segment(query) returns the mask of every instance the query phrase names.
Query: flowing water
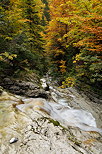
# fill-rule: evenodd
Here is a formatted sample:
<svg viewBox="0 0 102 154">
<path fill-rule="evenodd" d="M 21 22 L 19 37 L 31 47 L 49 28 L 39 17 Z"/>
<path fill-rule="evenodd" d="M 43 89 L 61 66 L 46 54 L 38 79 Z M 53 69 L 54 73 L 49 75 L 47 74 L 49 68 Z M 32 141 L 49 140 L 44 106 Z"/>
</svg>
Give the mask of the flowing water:
<svg viewBox="0 0 102 154">
<path fill-rule="evenodd" d="M 71 153 L 75 154 L 79 153 L 80 149 L 76 149 L 79 151 L 74 151 L 73 146 L 71 148 L 70 144 L 73 144 L 73 139 L 69 140 L 67 138 L 71 139 L 67 136 L 68 131 L 65 135 L 61 132 L 60 127 L 55 127 L 47 122 L 43 121 L 42 118 L 50 118 L 59 121 L 61 125 L 66 128 L 70 126 L 72 127 L 75 134 L 77 138 L 84 140 L 87 138 L 92 139 L 93 142 L 95 139 L 85 133 L 88 131 L 97 132 L 102 135 L 102 104 L 97 104 L 91 101 L 84 95 L 79 94 L 76 89 L 72 88 L 62 89 L 55 87 L 49 86 L 49 92 L 51 96 L 49 100 L 41 98 L 28 98 L 11 94 L 4 91 L 0 97 L 0 154 L 21 154 L 25 153 L 26 154 L 30 153 L 33 154 L 34 152 L 27 151 L 28 146 L 37 154 L 49 153 L 53 154 L 60 150 L 59 154 L 64 154 Z M 89 149 L 84 150 L 84 148 L 81 149 L 83 154 L 95 154 L 99 151 L 101 151 L 101 143 L 99 139 L 95 146 L 91 147 L 94 152 L 91 153 Z M 14 138 L 19 138 L 16 144 L 11 145 L 10 142 Z M 77 128 L 82 130 L 78 132 Z M 60 133 L 59 138 L 58 137 L 57 133 Z M 75 138 L 74 143 L 77 142 Z M 44 134 L 47 132 L 47 136 Z M 52 153 L 50 150 L 52 147 Z M 45 150 L 46 147 L 46 152 Z M 67 141 L 68 140 L 68 144 Z"/>
<path fill-rule="evenodd" d="M 27 98 L 10 94 L 3 92 L 3 93 L 0 98 L 0 136 L 1 140 L 2 140 L 4 136 L 8 137 L 7 133 L 10 128 L 11 133 L 9 133 L 9 136 L 15 133 L 15 131 L 18 136 L 20 130 L 25 126 L 26 122 L 28 122 L 27 116 L 31 116 L 31 115 L 34 111 L 41 112 L 41 111 L 45 112 L 55 120 L 59 121 L 60 123 L 66 127 L 69 126 L 79 127 L 81 129 L 85 131 L 94 131 L 98 132 L 102 134 L 102 130 L 98 128 L 97 129 L 97 124 L 95 123 L 102 124 L 100 122 L 102 119 L 100 112 L 101 112 L 101 108 L 102 106 L 99 106 L 87 100 L 83 97 L 79 95 L 75 90 L 74 93 L 72 88 L 71 88 L 63 90 L 56 88 L 50 87 L 50 91 L 52 99 L 51 101 L 48 101 L 44 99 L 40 98 Z M 98 127 L 101 127 L 100 124 Z M 101 117 L 100 118 L 100 119 L 97 118 Z"/>
</svg>

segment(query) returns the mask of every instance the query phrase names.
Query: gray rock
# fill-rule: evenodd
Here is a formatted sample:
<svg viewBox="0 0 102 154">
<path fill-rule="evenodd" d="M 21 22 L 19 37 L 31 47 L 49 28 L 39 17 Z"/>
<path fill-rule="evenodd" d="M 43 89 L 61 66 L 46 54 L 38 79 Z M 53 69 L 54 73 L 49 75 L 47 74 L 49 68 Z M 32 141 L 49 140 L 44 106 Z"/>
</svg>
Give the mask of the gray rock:
<svg viewBox="0 0 102 154">
<path fill-rule="evenodd" d="M 18 80 L 12 79 L 12 80 L 8 78 L 4 78 L 2 82 L 0 83 L 2 86 L 3 87 L 12 93 L 25 96 L 32 97 L 37 97 L 41 96 L 45 98 L 47 98 L 47 97 L 44 91 L 42 92 L 41 93 L 41 89 L 40 89 L 38 84 L 33 81 L 33 82 L 26 81 L 20 80 L 16 79 Z"/>
<path fill-rule="evenodd" d="M 46 94 L 46 91 L 39 89 L 32 90 L 28 89 L 28 90 L 25 94 L 27 95 L 25 96 L 36 98 L 41 97 L 42 98 L 46 98 L 47 99 L 49 97 L 47 92 Z"/>
<path fill-rule="evenodd" d="M 15 92 L 20 90 L 20 87 L 18 86 L 14 86 L 16 85 L 12 86 L 11 85 L 10 90 L 12 90 L 14 92 L 15 90 Z"/>
<path fill-rule="evenodd" d="M 13 81 L 9 78 L 4 78 L 3 80 L 5 84 L 12 85 L 13 85 Z"/>
<path fill-rule="evenodd" d="M 35 102 L 39 104 L 39 103 L 42 104 L 37 100 L 39 100 L 43 103 L 44 101 L 48 102 L 44 99 L 34 98 L 26 98 L 5 93 L 6 94 L 2 96 L 0 101 L 0 105 L 2 105 L 2 100 L 3 102 L 3 106 L 0 106 L 2 110 L 7 112 L 2 112 L 3 115 L 1 116 L 0 123 L 0 136 L 0 154 L 33 154 L 101 154 L 102 150 L 102 136 L 96 132 L 89 132 L 83 131 L 75 127 L 69 127 L 65 128 L 65 127 L 60 125 L 57 121 L 53 120 L 51 116 L 50 116 L 46 113 L 42 111 L 38 111 L 36 108 L 32 108 L 32 106 L 37 105 Z M 79 94 L 74 88 L 65 90 L 67 89 L 60 90 L 60 94 L 70 101 L 68 97 L 69 96 L 75 96 L 73 99 L 75 98 L 76 103 L 77 106 L 86 110 L 89 110 L 94 116 L 98 125 L 98 127 L 102 127 L 102 104 L 97 104 L 91 101 L 84 95 L 83 96 Z M 19 99 L 24 101 L 25 104 L 21 104 L 21 105 L 30 104 L 28 103 L 32 104 L 26 108 L 22 107 L 23 108 L 25 112 L 21 112 L 16 110 L 12 107 L 12 103 L 15 103 L 17 100 L 19 104 Z M 13 141 L 12 136 L 17 136 L 19 139 L 19 143 L 18 141 L 16 145 L 11 145 L 8 141 L 12 139 L 11 141 Z M 73 109 L 75 104 L 71 101 L 73 107 Z M 4 116 L 5 120 L 2 120 Z"/>
<path fill-rule="evenodd" d="M 34 90 L 35 89 L 39 89 L 39 86 L 33 84 L 29 86 L 29 89 Z"/>
</svg>

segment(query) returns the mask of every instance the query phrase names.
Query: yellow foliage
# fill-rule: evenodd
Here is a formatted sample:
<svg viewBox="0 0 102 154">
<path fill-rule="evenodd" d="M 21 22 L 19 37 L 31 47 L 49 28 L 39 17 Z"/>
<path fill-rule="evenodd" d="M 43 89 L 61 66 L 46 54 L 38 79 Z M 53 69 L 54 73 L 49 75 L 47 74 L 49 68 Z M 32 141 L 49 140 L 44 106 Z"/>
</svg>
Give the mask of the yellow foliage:
<svg viewBox="0 0 102 154">
<path fill-rule="evenodd" d="M 8 56 L 8 59 L 13 60 L 13 57 L 12 56 Z"/>
<path fill-rule="evenodd" d="M 61 54 L 64 55 L 65 53 L 61 50 L 56 50 L 55 56 L 57 56 Z M 49 43 L 50 43 L 50 42 L 49 41 Z M 61 62 L 60 61 L 60 63 L 61 63 Z"/>
<path fill-rule="evenodd" d="M 76 63 L 76 60 L 74 60 L 73 63 Z"/>
<path fill-rule="evenodd" d="M 3 61 L 3 57 L 1 55 L 0 57 L 0 61 Z"/>
<path fill-rule="evenodd" d="M 10 54 L 7 52 L 3 52 L 5 53 L 1 53 L 0 56 L 0 60 L 3 61 L 6 59 L 13 60 L 13 58 L 16 58 L 18 56 L 15 54 Z"/>
<path fill-rule="evenodd" d="M 75 58 L 78 62 L 80 59 L 80 54 L 77 54 Z"/>
<path fill-rule="evenodd" d="M 22 23 L 23 21 L 23 23 L 26 22 L 33 22 L 31 20 L 27 19 L 20 19 L 17 21 Z"/>
<path fill-rule="evenodd" d="M 86 74 L 83 72 L 76 75 L 79 77 L 80 77 Z"/>
<path fill-rule="evenodd" d="M 6 40 L 12 40 L 12 37 L 5 37 Z"/>
<path fill-rule="evenodd" d="M 60 67 L 60 71 L 62 74 L 66 72 L 66 68 L 65 63 L 67 62 L 62 60 L 58 63 L 62 64 L 58 67 Z"/>
<path fill-rule="evenodd" d="M 64 65 L 65 65 L 66 61 L 62 60 L 59 62 Z"/>
<path fill-rule="evenodd" d="M 69 77 L 65 79 L 66 80 L 62 82 L 62 84 L 61 88 L 72 87 L 75 85 L 75 78 L 71 77 Z"/>
</svg>

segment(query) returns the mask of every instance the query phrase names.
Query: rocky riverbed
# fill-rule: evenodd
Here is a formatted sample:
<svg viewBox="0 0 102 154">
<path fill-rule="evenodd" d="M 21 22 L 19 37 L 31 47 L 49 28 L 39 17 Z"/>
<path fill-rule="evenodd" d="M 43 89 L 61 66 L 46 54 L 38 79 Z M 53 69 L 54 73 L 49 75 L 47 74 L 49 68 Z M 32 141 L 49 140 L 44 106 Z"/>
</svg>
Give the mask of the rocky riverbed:
<svg viewBox="0 0 102 154">
<path fill-rule="evenodd" d="M 46 98 L 40 96 L 28 98 L 28 97 L 12 94 L 1 89 L 0 104 L 0 154 L 49 154 L 47 153 L 54 154 L 102 154 L 102 137 L 101 133 L 102 127 L 102 104 L 93 102 L 85 95 L 80 93 L 74 88 L 61 89 L 57 87 L 50 86 L 48 92 L 44 90 L 42 91 L 46 93 Z M 13 139 L 17 139 L 15 143 L 9 143 Z"/>
</svg>

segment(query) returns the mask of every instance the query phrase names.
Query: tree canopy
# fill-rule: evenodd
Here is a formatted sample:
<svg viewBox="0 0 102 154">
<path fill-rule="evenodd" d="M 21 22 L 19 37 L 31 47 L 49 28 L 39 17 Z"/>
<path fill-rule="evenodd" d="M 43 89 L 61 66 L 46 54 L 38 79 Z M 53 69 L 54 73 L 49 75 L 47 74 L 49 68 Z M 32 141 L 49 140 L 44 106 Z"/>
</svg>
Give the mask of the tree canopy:
<svg viewBox="0 0 102 154">
<path fill-rule="evenodd" d="M 62 87 L 71 86 L 75 85 L 80 82 L 93 86 L 100 87 L 102 84 L 102 21 L 102 4 L 100 0 L 31 0 L 2 0 L 0 3 L 0 59 L 0 72 L 7 75 L 14 74 L 14 75 L 21 71 L 29 69 L 30 70 L 35 70 L 41 74 L 43 74 L 48 68 L 51 74 L 58 79 L 59 78 L 63 85 Z"/>
<path fill-rule="evenodd" d="M 39 0 L 15 0 L 6 0 L 8 1 L 4 1 L 0 2 L 1 15 L 0 30 L 0 35 L 1 45 L 0 54 L 1 66 L 0 68 L 1 72 L 5 72 L 5 73 L 9 74 L 9 69 L 11 74 L 13 74 L 22 70 L 29 69 L 34 69 L 39 71 L 39 72 L 43 71 L 43 64 L 42 60 L 44 60 L 43 52 L 44 50 L 43 46 L 44 42 L 44 38 L 43 40 L 42 35 L 43 28 L 41 23 L 43 10 L 43 3 Z"/>
<path fill-rule="evenodd" d="M 70 83 L 71 77 L 73 83 L 73 80 L 79 80 L 84 81 L 90 84 L 95 84 L 99 85 L 101 83 L 102 79 L 102 47 L 102 4 L 100 0 L 51 0 L 50 3 L 50 10 L 51 20 L 49 23 L 47 31 L 47 36 L 46 36 L 48 40 L 47 45 L 47 50 L 50 56 L 53 63 L 57 66 L 57 70 L 59 70 L 62 74 L 63 72 L 63 76 L 67 77 L 67 81 Z M 64 84 L 68 84 L 65 80 Z"/>
</svg>

